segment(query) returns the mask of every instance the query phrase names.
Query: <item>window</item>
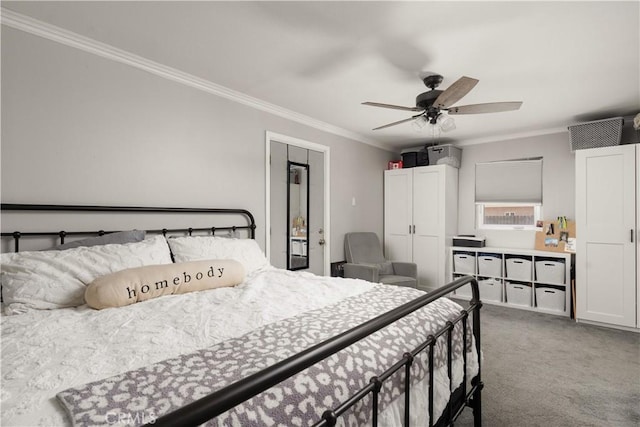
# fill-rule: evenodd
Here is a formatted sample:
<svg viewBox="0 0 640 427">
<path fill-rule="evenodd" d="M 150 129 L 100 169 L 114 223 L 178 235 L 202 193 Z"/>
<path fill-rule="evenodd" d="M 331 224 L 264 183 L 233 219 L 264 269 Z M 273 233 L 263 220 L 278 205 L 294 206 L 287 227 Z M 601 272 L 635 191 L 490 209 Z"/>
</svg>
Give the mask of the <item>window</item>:
<svg viewBox="0 0 640 427">
<path fill-rule="evenodd" d="M 536 229 L 537 222 L 542 219 L 542 158 L 481 163 L 476 164 L 476 180 L 475 193 L 477 229 Z"/>
<path fill-rule="evenodd" d="M 529 204 L 505 204 L 477 203 L 476 206 L 478 222 L 478 228 L 489 229 L 535 229 L 537 221 L 541 220 L 541 206 Z"/>
</svg>

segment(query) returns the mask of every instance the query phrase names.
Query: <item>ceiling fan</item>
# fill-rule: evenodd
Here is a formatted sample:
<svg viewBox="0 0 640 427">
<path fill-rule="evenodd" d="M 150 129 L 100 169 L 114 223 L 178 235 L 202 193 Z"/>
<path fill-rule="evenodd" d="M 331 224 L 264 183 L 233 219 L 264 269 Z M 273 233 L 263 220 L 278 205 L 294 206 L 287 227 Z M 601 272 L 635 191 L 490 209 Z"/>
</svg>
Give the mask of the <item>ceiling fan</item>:
<svg viewBox="0 0 640 427">
<path fill-rule="evenodd" d="M 423 77 L 423 82 L 431 90 L 420 94 L 416 98 L 416 107 L 409 107 L 373 102 L 365 102 L 361 104 L 371 106 L 416 112 L 420 113 L 409 118 L 398 121 L 374 128 L 373 131 L 389 127 L 413 120 L 421 127 L 428 123 L 440 126 L 444 132 L 455 127 L 452 119 L 443 114 L 444 111 L 449 115 L 474 114 L 500 112 L 518 110 L 523 102 L 497 102 L 467 105 L 451 107 L 473 89 L 480 80 L 464 76 L 457 80 L 446 90 L 436 90 L 444 78 L 440 75 L 434 74 Z"/>
</svg>

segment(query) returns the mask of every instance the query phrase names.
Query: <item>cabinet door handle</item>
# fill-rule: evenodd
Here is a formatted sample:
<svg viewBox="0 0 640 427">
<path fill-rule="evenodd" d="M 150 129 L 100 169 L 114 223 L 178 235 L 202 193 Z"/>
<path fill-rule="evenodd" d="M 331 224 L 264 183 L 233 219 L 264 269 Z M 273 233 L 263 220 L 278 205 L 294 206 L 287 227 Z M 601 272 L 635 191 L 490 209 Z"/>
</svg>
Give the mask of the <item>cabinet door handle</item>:
<svg viewBox="0 0 640 427">
<path fill-rule="evenodd" d="M 634 241 L 634 231 L 632 228 L 630 231 L 630 237 L 632 244 Z"/>
<path fill-rule="evenodd" d="M 412 232 L 412 227 L 413 226 L 409 225 L 409 234 L 413 233 Z"/>
<path fill-rule="evenodd" d="M 415 234 L 415 225 L 413 225 L 413 234 Z"/>
</svg>

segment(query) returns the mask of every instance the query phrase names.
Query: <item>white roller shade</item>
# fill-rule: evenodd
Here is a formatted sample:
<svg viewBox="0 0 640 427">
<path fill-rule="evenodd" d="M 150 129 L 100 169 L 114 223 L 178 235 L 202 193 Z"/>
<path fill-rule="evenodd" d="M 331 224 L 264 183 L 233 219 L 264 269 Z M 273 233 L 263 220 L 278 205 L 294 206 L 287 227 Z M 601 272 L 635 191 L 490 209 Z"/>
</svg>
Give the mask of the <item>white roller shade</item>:
<svg viewBox="0 0 640 427">
<path fill-rule="evenodd" d="M 542 204 L 542 158 L 538 159 L 515 160 L 481 163 L 476 163 L 475 179 L 475 203 L 523 203 Z"/>
</svg>

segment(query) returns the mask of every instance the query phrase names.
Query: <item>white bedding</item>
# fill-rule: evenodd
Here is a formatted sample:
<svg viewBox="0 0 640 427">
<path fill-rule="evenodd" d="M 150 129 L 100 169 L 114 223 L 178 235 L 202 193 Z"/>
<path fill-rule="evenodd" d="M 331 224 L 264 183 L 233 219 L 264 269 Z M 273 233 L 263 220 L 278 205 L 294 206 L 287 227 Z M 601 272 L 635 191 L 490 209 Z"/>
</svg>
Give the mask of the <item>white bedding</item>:
<svg viewBox="0 0 640 427">
<path fill-rule="evenodd" d="M 96 311 L 84 305 L 76 308 L 31 311 L 22 315 L 2 316 L 2 390 L 1 399 L 2 425 L 68 425 L 69 421 L 55 397 L 57 393 L 70 387 L 78 386 L 213 345 L 218 342 L 241 335 L 260 326 L 327 305 L 371 289 L 375 284 L 357 280 L 330 278 L 266 267 L 251 273 L 244 283 L 235 287 L 163 297 L 125 307 Z M 448 381 L 445 370 L 435 374 L 438 399 L 435 410 L 438 414 L 448 399 Z M 402 414 L 398 407 L 390 407 L 381 416 L 381 423 L 396 426 Z M 424 420 L 426 408 L 413 398 L 413 418 Z M 456 384 L 461 381 L 461 363 L 454 366 Z M 477 361 L 472 357 L 469 363 L 472 372 L 477 372 Z M 425 394 L 425 388 L 413 393 Z"/>
</svg>

